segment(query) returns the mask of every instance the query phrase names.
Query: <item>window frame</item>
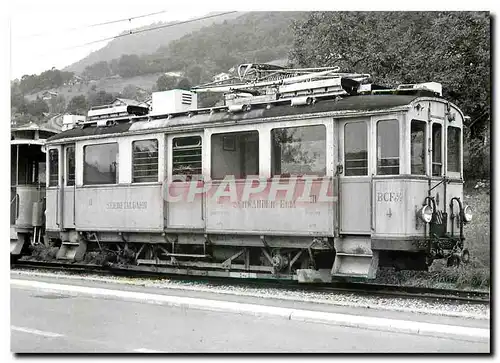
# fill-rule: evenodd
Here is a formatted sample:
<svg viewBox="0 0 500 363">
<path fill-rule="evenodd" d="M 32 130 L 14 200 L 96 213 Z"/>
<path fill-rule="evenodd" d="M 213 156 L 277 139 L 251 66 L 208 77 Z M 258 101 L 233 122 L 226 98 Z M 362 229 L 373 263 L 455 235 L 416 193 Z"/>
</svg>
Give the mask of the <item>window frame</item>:
<svg viewBox="0 0 500 363">
<path fill-rule="evenodd" d="M 76 144 L 71 144 L 73 145 L 69 145 L 65 146 L 64 151 L 65 158 L 64 173 L 64 185 L 70 187 L 75 187 L 76 185 Z M 74 166 L 74 176 L 73 183 L 71 186 L 68 182 L 69 180 L 69 167 L 68 162 L 69 164 L 68 153 L 68 149 L 70 149 L 73 148 Z"/>
<path fill-rule="evenodd" d="M 444 127 L 441 122 L 433 121 L 430 126 L 430 139 L 431 143 L 430 162 L 430 176 L 432 177 L 439 178 L 445 175 L 445 167 L 444 158 L 445 154 L 443 148 L 444 150 Z M 441 167 L 439 175 L 434 175 L 434 152 L 435 148 L 434 141 L 434 125 L 439 125 L 441 132 L 441 144 L 439 148 L 440 156 L 440 161 Z"/>
<path fill-rule="evenodd" d="M 188 180 L 203 180 L 204 178 L 203 166 L 204 154 L 204 136 L 201 134 L 192 134 L 184 135 L 172 135 L 169 145 L 170 156 L 169 161 L 170 159 L 170 178 L 175 181 L 182 181 L 175 179 L 181 177 L 186 177 L 186 181 L 188 181 L 187 175 L 188 176 L 192 177 Z M 187 138 L 199 138 L 200 147 L 200 165 L 198 174 L 178 174 L 174 173 L 174 150 L 175 140 L 180 139 L 184 139 Z M 197 178 L 192 178 L 193 175 Z"/>
<path fill-rule="evenodd" d="M 354 120 L 350 121 L 345 121 L 342 126 L 342 155 L 343 171 L 342 176 L 347 178 L 356 177 L 365 177 L 370 176 L 370 135 L 371 137 L 369 121 L 365 120 Z M 346 143 L 346 126 L 350 124 L 358 124 L 360 123 L 365 125 L 366 145 L 366 174 L 360 175 L 347 175 Z"/>
<path fill-rule="evenodd" d="M 116 141 L 106 141 L 108 142 L 89 143 L 82 146 L 82 186 L 88 187 L 105 186 L 111 186 L 119 184 L 119 180 L 120 172 L 119 174 L 120 164 L 120 142 Z M 111 144 L 117 144 L 116 163 L 117 163 L 116 172 L 115 183 L 100 183 L 90 184 L 86 183 L 85 178 L 85 171 L 86 161 L 85 163 L 86 148 L 90 146 L 95 146 L 108 145 Z"/>
<path fill-rule="evenodd" d="M 428 122 L 420 119 L 411 119 L 409 127 L 409 146 L 410 150 L 409 155 L 409 174 L 413 176 L 429 176 L 429 169 L 428 165 L 429 159 L 429 155 L 428 151 L 429 147 L 428 142 L 429 144 L 428 127 Z M 414 123 L 420 123 L 423 125 L 424 133 L 423 143 L 424 163 L 424 174 L 414 174 L 412 171 L 413 164 L 412 155 L 412 141 L 411 137 L 412 133 L 412 127 Z"/>
<path fill-rule="evenodd" d="M 461 177 L 463 170 L 462 162 L 463 152 L 463 130 L 461 127 L 450 125 L 446 126 L 446 174 L 449 175 L 457 176 Z M 458 170 L 456 171 L 449 170 L 449 142 L 450 128 L 458 129 L 458 138 L 457 142 L 458 146 L 458 158 L 457 162 L 458 166 Z"/>
<path fill-rule="evenodd" d="M 244 178 L 238 177 L 233 180 L 244 180 L 248 178 L 248 176 L 253 176 L 258 175 L 262 172 L 261 159 L 260 155 L 261 151 L 261 130 L 252 127 L 247 129 L 234 129 L 229 128 L 222 131 L 217 130 L 208 134 L 209 142 L 208 148 L 209 146 L 210 163 L 210 167 L 208 171 L 208 175 L 210 176 L 210 180 L 218 181 L 222 181 L 228 176 L 227 174 L 221 178 L 214 178 L 213 174 L 214 164 L 215 166 L 214 159 L 213 147 L 214 145 L 213 140 L 213 136 L 221 135 L 221 137 L 234 135 L 235 134 L 244 134 L 255 133 L 257 137 L 257 151 L 256 156 L 257 172 L 254 174 L 247 174 Z M 220 144 L 223 146 L 223 143 Z"/>
<path fill-rule="evenodd" d="M 160 149 L 161 145 L 159 140 L 156 136 L 151 138 L 143 138 L 135 139 L 131 140 L 130 145 L 130 183 L 135 185 L 138 184 L 145 184 L 158 183 L 160 176 Z M 156 141 L 157 151 L 157 161 L 156 180 L 152 181 L 134 181 L 134 142 L 142 142 L 144 141 Z M 118 182 L 118 175 L 117 180 Z M 118 154 L 119 156 L 119 151 Z"/>
<path fill-rule="evenodd" d="M 46 184 L 48 188 L 58 188 L 60 185 L 60 152 L 59 148 L 51 148 L 47 150 L 48 165 L 46 176 L 48 180 L 47 179 L 47 184 Z M 54 186 L 51 182 L 52 170 L 52 164 L 51 157 L 50 155 L 53 150 L 57 153 L 57 181 Z"/>
<path fill-rule="evenodd" d="M 302 177 L 314 176 L 321 177 L 326 177 L 328 173 L 328 166 L 327 162 L 328 146 L 327 133 L 328 131 L 326 125 L 322 123 L 317 124 L 293 125 L 280 126 L 273 127 L 269 130 L 270 140 L 270 170 L 269 170 L 271 178 L 288 178 L 299 175 Z M 313 172 L 309 173 L 295 174 L 274 174 L 274 144 L 273 131 L 277 130 L 288 129 L 308 128 L 309 127 L 322 127 L 324 132 L 324 142 L 325 146 L 324 153 L 324 158 L 325 160 L 323 173 L 321 174 Z"/>
<path fill-rule="evenodd" d="M 397 118 L 391 118 L 387 119 L 382 119 L 376 120 L 374 134 L 375 132 L 375 156 L 374 154 L 375 162 L 375 175 L 380 176 L 394 176 L 402 174 L 402 166 L 403 168 L 402 161 L 403 157 L 401 147 L 401 142 L 405 139 L 401 137 L 401 129 L 402 129 L 400 120 Z M 386 158 L 380 158 L 380 160 L 385 159 L 394 159 L 398 159 L 398 173 L 394 174 L 392 173 L 388 174 L 384 174 L 379 172 L 379 154 L 378 150 L 379 146 L 379 126 L 380 122 L 387 122 L 389 121 L 397 123 L 397 131 L 398 139 L 397 146 L 398 154 L 397 158 L 396 157 Z M 390 167 L 396 167 L 394 166 L 387 166 Z"/>
</svg>

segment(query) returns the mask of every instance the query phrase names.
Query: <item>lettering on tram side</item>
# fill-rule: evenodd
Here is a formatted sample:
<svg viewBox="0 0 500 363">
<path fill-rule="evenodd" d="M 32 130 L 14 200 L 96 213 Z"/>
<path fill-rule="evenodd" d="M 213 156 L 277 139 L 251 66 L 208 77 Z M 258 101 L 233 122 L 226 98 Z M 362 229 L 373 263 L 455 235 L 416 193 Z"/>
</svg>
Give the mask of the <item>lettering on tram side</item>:
<svg viewBox="0 0 500 363">
<path fill-rule="evenodd" d="M 125 201 L 121 201 L 119 202 L 108 202 L 106 205 L 106 209 L 127 209 L 138 210 L 147 209 L 147 201 L 131 201 L 129 202 Z"/>
<path fill-rule="evenodd" d="M 403 192 L 377 192 L 376 197 L 376 201 L 379 202 L 402 202 L 403 200 Z"/>
<path fill-rule="evenodd" d="M 233 208 L 242 208 L 257 209 L 280 208 L 296 208 L 296 201 L 277 200 L 279 201 L 259 200 L 251 200 L 249 201 L 238 201 L 233 203 Z"/>
</svg>

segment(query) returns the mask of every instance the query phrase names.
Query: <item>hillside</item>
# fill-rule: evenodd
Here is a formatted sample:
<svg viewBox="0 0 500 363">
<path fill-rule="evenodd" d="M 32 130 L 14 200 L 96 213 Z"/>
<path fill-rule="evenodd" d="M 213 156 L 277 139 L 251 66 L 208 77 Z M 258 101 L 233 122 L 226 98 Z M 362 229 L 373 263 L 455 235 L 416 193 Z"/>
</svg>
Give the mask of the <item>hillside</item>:
<svg viewBox="0 0 500 363">
<path fill-rule="evenodd" d="M 67 102 L 73 97 L 82 95 L 86 97 L 91 92 L 94 87 L 96 91 L 104 90 L 108 93 L 115 94 L 121 93 L 126 86 L 133 85 L 139 88 L 150 92 L 154 85 L 155 85 L 158 78 L 163 73 L 155 73 L 151 74 L 147 74 L 129 78 L 113 77 L 104 78 L 97 81 L 84 82 L 79 84 L 71 85 L 66 85 L 48 90 L 58 94 L 64 97 Z M 47 89 L 39 92 L 35 92 L 25 96 L 28 101 L 34 101 L 37 97 L 43 97 L 43 94 Z"/>
<path fill-rule="evenodd" d="M 146 97 L 157 89 L 167 89 L 178 86 L 181 81 L 186 87 L 212 81 L 216 74 L 227 71 L 242 63 L 255 62 L 262 63 L 277 61 L 282 65 L 288 63 L 288 55 L 293 45 L 293 33 L 291 29 L 293 22 L 303 20 L 307 13 L 302 12 L 251 12 L 242 14 L 231 14 L 238 17 L 225 20 L 221 23 L 203 27 L 182 36 L 178 27 L 171 27 L 170 40 L 175 36 L 181 37 L 166 44 L 158 39 L 156 31 L 147 32 L 116 39 L 106 48 L 92 54 L 66 69 L 79 69 L 94 59 L 98 62 L 86 66 L 80 77 L 74 76 L 73 72 L 54 69 L 24 78 L 11 86 L 13 114 L 26 112 L 29 103 L 39 116 L 46 110 L 61 112 L 70 105 L 76 96 L 84 96 L 78 100 L 78 111 L 85 113 L 90 106 L 117 96 L 133 99 L 139 93 L 141 98 Z M 204 107 L 211 106 L 218 101 L 217 97 L 201 97 L 200 101 Z M 113 57 L 118 50 L 127 53 L 107 61 L 100 57 Z M 135 52 L 144 51 L 154 45 L 155 51 L 139 55 Z M 180 74 L 173 81 L 169 74 Z M 97 92 L 102 96 L 96 101 Z M 156 83 L 161 76 L 161 83 Z M 144 46 L 134 45 L 138 42 Z M 148 27 L 158 26 L 153 24 Z"/>
<path fill-rule="evenodd" d="M 81 73 L 86 67 L 98 62 L 105 61 L 110 61 L 119 57 L 124 54 L 135 54 L 140 55 L 156 52 L 160 46 L 166 46 L 172 41 L 180 38 L 185 35 L 202 28 L 241 16 L 243 13 L 235 13 L 188 23 L 140 33 L 117 38 L 111 41 L 104 47 L 91 53 L 86 57 L 77 62 L 68 66 L 63 70 L 77 73 Z M 176 22 L 158 22 L 143 27 L 132 29 L 135 31 L 144 30 L 175 23 Z"/>
</svg>

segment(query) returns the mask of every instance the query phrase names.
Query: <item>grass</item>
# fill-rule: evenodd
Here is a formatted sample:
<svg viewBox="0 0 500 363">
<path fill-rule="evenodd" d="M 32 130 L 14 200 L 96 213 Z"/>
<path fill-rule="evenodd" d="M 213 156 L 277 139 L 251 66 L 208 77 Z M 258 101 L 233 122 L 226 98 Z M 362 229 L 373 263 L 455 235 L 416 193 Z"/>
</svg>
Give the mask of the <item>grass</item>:
<svg viewBox="0 0 500 363">
<path fill-rule="evenodd" d="M 397 271 L 381 269 L 377 275 L 377 282 L 403 285 L 442 288 L 454 288 L 468 290 L 486 290 L 490 288 L 490 210 L 490 187 L 484 187 L 475 189 L 473 185 L 464 187 L 464 201 L 466 205 L 470 205 L 474 209 L 473 219 L 470 224 L 464 225 L 465 247 L 470 251 L 470 262 L 456 267 L 447 267 L 444 260 L 434 261 L 428 272 L 418 271 Z"/>
</svg>

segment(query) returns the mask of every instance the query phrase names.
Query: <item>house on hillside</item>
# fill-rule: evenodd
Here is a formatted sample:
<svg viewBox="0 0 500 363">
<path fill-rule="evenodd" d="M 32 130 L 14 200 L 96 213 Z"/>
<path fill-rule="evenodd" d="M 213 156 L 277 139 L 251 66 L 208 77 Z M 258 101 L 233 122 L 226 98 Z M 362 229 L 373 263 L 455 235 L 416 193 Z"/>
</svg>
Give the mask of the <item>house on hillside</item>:
<svg viewBox="0 0 500 363">
<path fill-rule="evenodd" d="M 53 91 L 44 91 L 42 94 L 41 98 L 45 101 L 47 101 L 57 97 L 58 95 L 58 93 Z"/>
<path fill-rule="evenodd" d="M 170 72 L 165 72 L 164 75 L 168 77 L 180 78 L 184 77 L 184 72 L 180 71 L 174 71 Z"/>
<path fill-rule="evenodd" d="M 71 79 L 64 83 L 64 86 L 71 86 L 82 83 L 84 81 L 83 78 L 77 75 L 73 75 L 73 77 Z"/>
</svg>

